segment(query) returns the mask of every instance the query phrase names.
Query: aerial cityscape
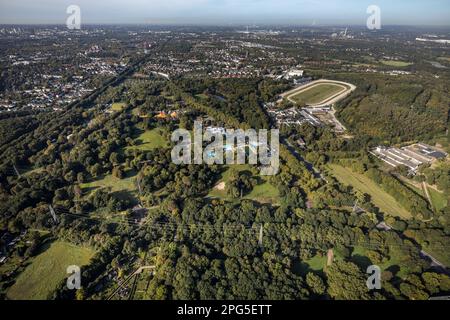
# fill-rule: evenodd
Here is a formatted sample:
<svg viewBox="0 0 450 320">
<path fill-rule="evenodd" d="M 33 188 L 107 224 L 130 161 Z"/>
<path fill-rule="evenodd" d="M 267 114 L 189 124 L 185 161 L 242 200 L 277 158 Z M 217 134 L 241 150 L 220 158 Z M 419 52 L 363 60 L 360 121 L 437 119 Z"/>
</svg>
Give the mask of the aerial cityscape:
<svg viewBox="0 0 450 320">
<path fill-rule="evenodd" d="M 450 3 L 437 0 L 418 2 L 401 15 L 409 1 L 358 3 L 354 1 L 297 1 L 305 7 L 295 24 L 296 1 L 286 1 L 286 16 L 273 8 L 275 1 L 169 1 L 164 5 L 153 0 L 154 10 L 147 14 L 141 1 L 118 2 L 113 1 L 102 17 L 99 5 L 83 1 L 36 1 L 21 0 L 16 3 L 0 1 L 0 113 L 0 300 L 179 300 L 188 301 L 341 300 L 448 300 L 450 296 L 450 23 Z M 348 12 L 348 17 L 334 18 L 330 12 Z M 185 307 L 180 314 L 203 312 Z M 418 14 L 428 9 L 429 20 Z"/>
</svg>

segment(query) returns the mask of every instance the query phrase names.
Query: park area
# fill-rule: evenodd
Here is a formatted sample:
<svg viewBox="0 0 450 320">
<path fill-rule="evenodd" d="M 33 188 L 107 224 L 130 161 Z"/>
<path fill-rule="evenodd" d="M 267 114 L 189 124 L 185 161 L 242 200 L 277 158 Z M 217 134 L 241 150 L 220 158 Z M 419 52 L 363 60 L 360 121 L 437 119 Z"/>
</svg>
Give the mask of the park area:
<svg viewBox="0 0 450 320">
<path fill-rule="evenodd" d="M 411 271 L 408 265 L 408 252 L 398 247 L 390 247 L 390 258 L 378 264 L 382 271 L 388 270 L 395 273 L 396 276 L 403 278 Z M 368 258 L 369 252 L 371 250 L 370 245 L 366 246 L 360 244 L 358 245 L 352 245 L 352 250 L 351 255 L 347 258 L 337 249 L 333 249 L 333 261 L 342 260 L 349 260 L 359 266 L 361 269 L 366 270 L 369 266 L 375 263 Z M 317 253 L 316 255 L 309 259 L 301 261 L 296 261 L 293 266 L 293 271 L 305 277 L 308 272 L 321 273 L 325 271 L 327 266 L 327 257 L 326 253 Z"/>
<path fill-rule="evenodd" d="M 132 150 L 136 149 L 144 151 L 148 151 L 159 148 L 164 148 L 168 146 L 168 140 L 164 136 L 163 130 L 159 128 L 155 128 L 155 129 L 143 131 L 139 133 L 135 140 L 135 145 L 127 147 L 128 150 Z"/>
<path fill-rule="evenodd" d="M 270 178 L 263 176 L 255 176 L 256 179 L 258 179 L 258 183 L 249 193 L 244 195 L 243 198 L 253 200 L 262 203 L 270 203 L 274 204 L 278 202 L 279 198 L 279 193 L 277 188 L 271 184 L 268 180 Z M 234 169 L 240 172 L 245 171 L 251 171 L 251 166 L 247 164 L 243 165 L 238 165 L 228 166 L 222 173 L 214 189 L 209 192 L 208 197 L 213 198 L 217 198 L 231 201 L 232 197 L 227 194 L 226 186 L 231 177 L 233 168 Z"/>
<path fill-rule="evenodd" d="M 57 241 L 43 246 L 47 246 L 42 253 L 31 259 L 31 262 L 19 276 L 14 284 L 7 292 L 8 299 L 19 300 L 43 300 L 48 299 L 51 294 L 57 289 L 60 284 L 67 276 L 67 266 L 76 265 L 80 267 L 88 265 L 95 252 L 90 248 L 78 246 L 65 242 Z"/>
<path fill-rule="evenodd" d="M 103 175 L 84 183 L 80 185 L 85 196 L 89 196 L 95 191 L 101 189 L 107 189 L 116 195 L 119 199 L 131 201 L 133 203 L 137 202 L 137 198 L 136 171 L 128 168 L 124 168 L 124 177 L 121 179 L 111 174 L 111 173 Z M 164 135 L 163 129 L 158 128 L 150 130 L 141 130 L 136 136 L 134 140 L 134 145 L 126 147 L 127 150 L 133 150 L 148 151 L 159 148 L 163 148 L 168 146 L 168 142 Z"/>
<path fill-rule="evenodd" d="M 137 189 L 136 187 L 135 180 L 136 172 L 132 170 L 127 170 L 124 177 L 125 178 L 121 179 L 115 177 L 111 174 L 105 175 L 99 177 L 95 180 L 88 182 L 84 183 L 80 185 L 83 191 L 93 191 L 97 189 L 109 188 L 111 192 L 135 191 Z"/>
<path fill-rule="evenodd" d="M 340 182 L 345 185 L 350 186 L 359 191 L 370 195 L 372 199 L 372 203 L 376 206 L 383 212 L 392 216 L 398 216 L 406 219 L 411 218 L 411 214 L 392 197 L 373 181 L 369 178 L 362 174 L 357 173 L 349 169 L 339 165 L 329 165 L 332 175 Z"/>
</svg>

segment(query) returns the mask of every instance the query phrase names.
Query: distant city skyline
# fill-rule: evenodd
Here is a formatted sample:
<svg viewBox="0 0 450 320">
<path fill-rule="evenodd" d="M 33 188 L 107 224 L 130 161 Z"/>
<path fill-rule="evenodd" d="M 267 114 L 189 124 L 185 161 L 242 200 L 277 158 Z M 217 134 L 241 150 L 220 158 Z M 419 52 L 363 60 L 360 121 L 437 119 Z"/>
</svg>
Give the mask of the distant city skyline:
<svg viewBox="0 0 450 320">
<path fill-rule="evenodd" d="M 269 24 L 298 25 L 335 25 L 339 24 L 356 25 L 365 25 L 369 14 L 365 11 L 369 5 L 378 5 L 381 9 L 381 17 L 383 25 L 444 26 L 450 26 L 450 1 L 446 0 L 312 0 L 146 0 L 129 0 L 125 1 L 113 0 L 0 0 L 0 24 L 64 24 L 68 16 L 65 9 L 70 5 L 77 5 L 81 7 L 82 24 L 179 24 L 202 25 L 222 25 L 251 24 L 265 25 Z"/>
</svg>

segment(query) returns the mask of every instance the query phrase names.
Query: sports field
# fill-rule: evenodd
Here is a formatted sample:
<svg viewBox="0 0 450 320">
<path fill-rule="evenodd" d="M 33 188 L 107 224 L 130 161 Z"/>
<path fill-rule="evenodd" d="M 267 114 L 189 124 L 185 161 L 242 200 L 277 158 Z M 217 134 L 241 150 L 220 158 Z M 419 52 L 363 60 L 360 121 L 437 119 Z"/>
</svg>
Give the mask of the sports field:
<svg viewBox="0 0 450 320">
<path fill-rule="evenodd" d="M 303 103 L 307 105 L 312 105 L 321 103 L 346 90 L 346 87 L 337 84 L 327 83 L 322 83 L 315 85 L 305 89 L 305 90 L 293 95 L 288 97 L 297 103 Z"/>
<path fill-rule="evenodd" d="M 380 62 L 385 65 L 395 67 L 406 67 L 411 65 L 414 63 L 409 62 L 394 60 L 381 60 Z"/>
<path fill-rule="evenodd" d="M 80 267 L 88 265 L 95 252 L 92 249 L 78 246 L 65 242 L 58 241 L 51 244 L 47 250 L 32 259 L 31 264 L 27 266 L 25 270 L 20 274 L 14 284 L 7 292 L 7 298 L 15 300 L 45 300 L 56 290 L 58 286 L 67 276 L 67 266 L 76 265 Z"/>
<path fill-rule="evenodd" d="M 333 176 L 345 185 L 350 185 L 361 192 L 369 194 L 371 196 L 373 204 L 379 208 L 384 213 L 394 216 L 399 216 L 406 219 L 411 218 L 411 214 L 395 200 L 395 198 L 388 194 L 379 186 L 369 178 L 362 174 L 356 173 L 349 169 L 338 165 L 329 165 Z"/>
<path fill-rule="evenodd" d="M 343 99 L 350 93 L 356 89 L 354 85 L 344 82 L 332 80 L 320 79 L 322 80 L 317 80 L 293 89 L 280 95 L 282 99 L 286 99 L 292 103 L 303 104 L 313 107 L 322 107 L 331 105 Z"/>
</svg>

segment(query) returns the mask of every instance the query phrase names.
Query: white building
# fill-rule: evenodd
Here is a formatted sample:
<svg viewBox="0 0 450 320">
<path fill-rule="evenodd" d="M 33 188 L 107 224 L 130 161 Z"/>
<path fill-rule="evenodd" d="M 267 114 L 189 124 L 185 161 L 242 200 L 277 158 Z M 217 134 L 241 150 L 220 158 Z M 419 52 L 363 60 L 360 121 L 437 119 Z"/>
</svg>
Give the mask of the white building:
<svg viewBox="0 0 450 320">
<path fill-rule="evenodd" d="M 284 77 L 285 79 L 289 80 L 293 78 L 303 77 L 304 73 L 304 70 L 296 69 L 292 69 L 288 71 Z"/>
</svg>

